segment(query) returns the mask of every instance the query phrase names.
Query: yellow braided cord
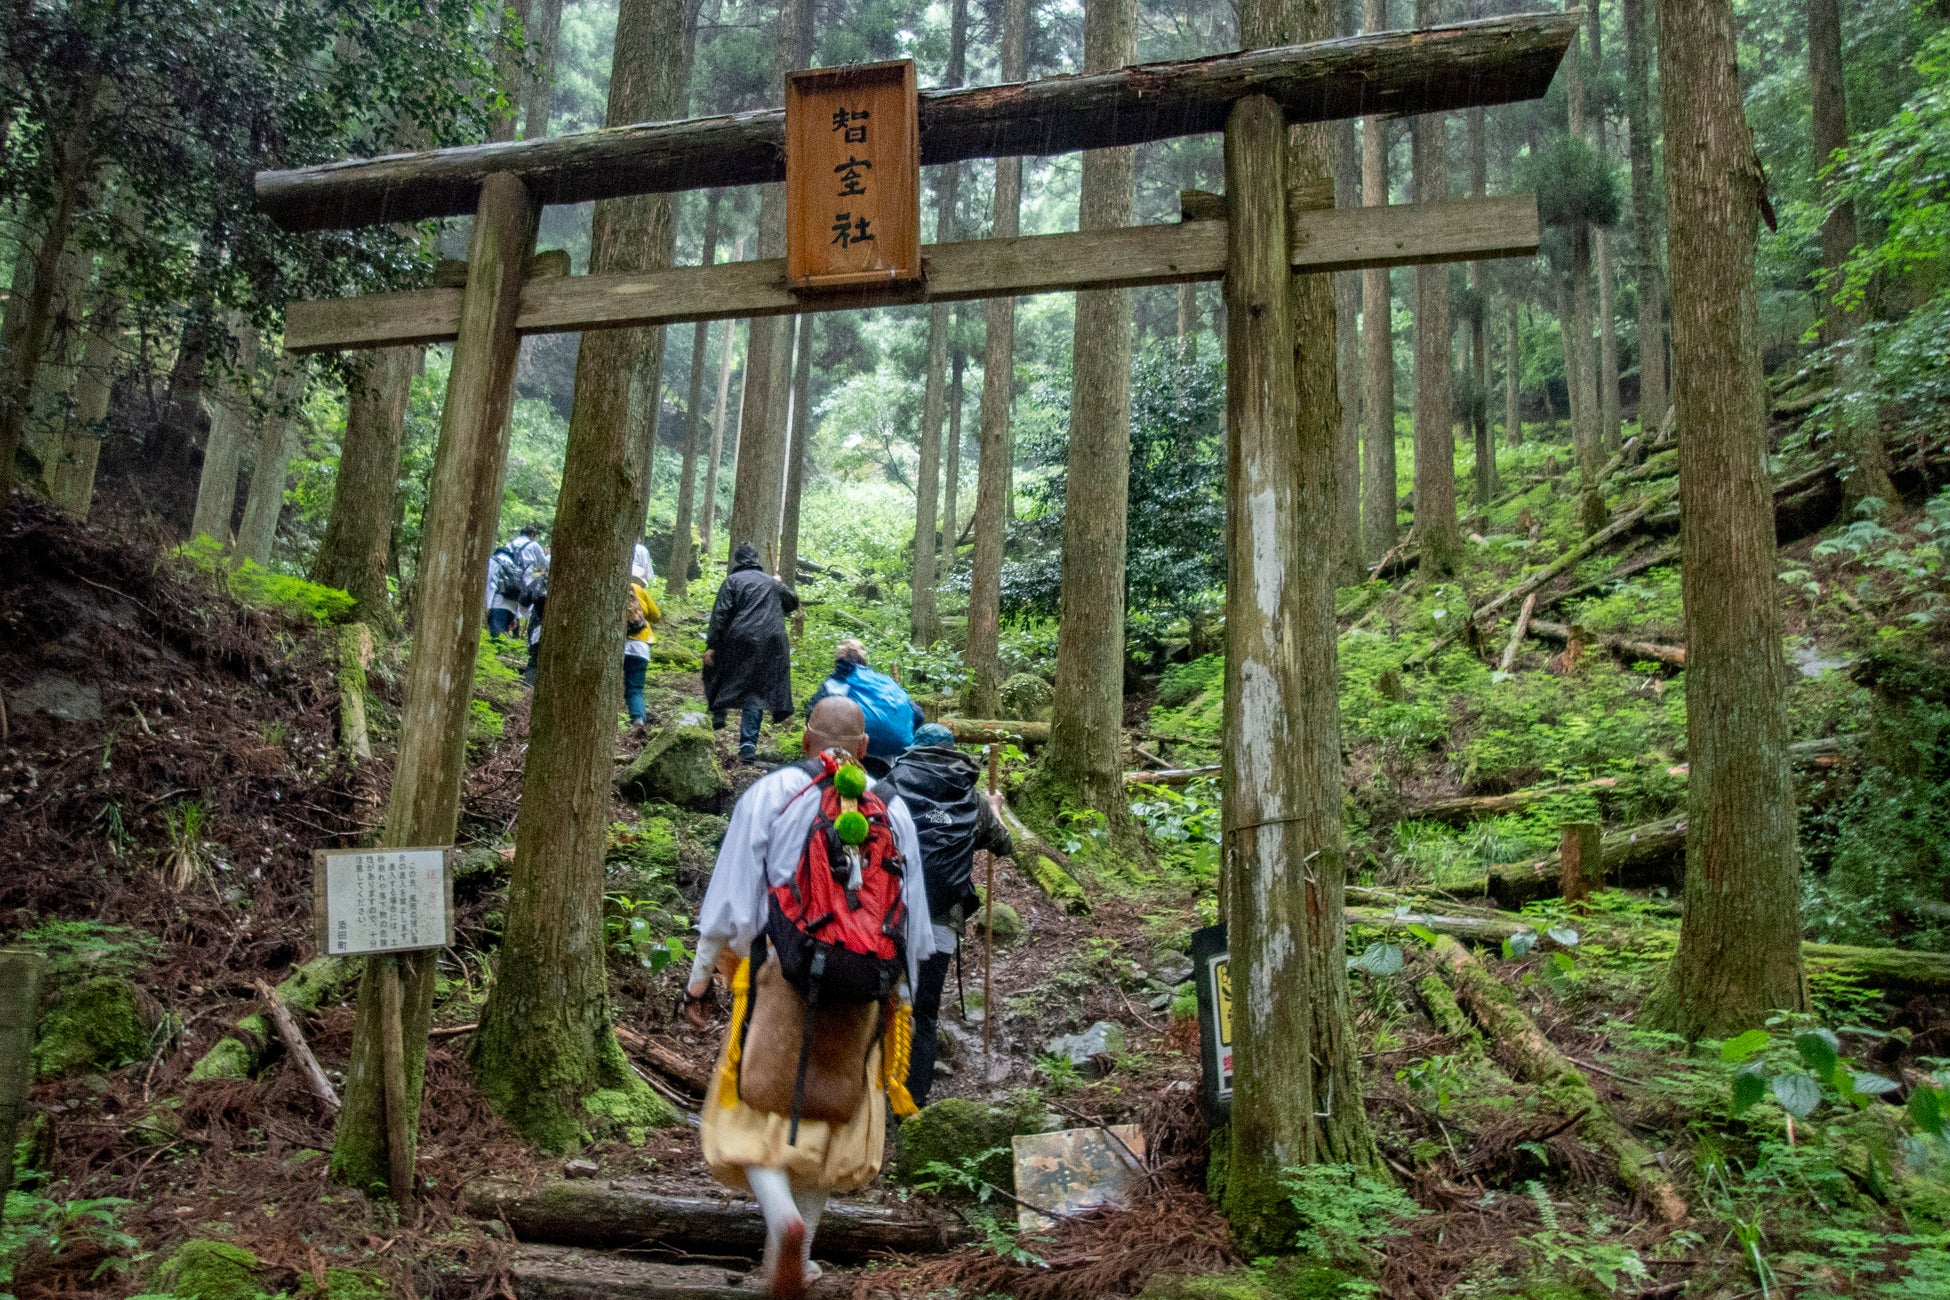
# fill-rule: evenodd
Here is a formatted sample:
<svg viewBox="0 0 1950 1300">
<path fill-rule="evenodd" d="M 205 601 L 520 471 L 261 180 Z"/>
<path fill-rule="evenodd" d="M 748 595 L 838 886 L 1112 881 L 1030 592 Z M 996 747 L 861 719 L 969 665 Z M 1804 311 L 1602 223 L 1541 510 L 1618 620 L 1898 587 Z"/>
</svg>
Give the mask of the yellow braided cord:
<svg viewBox="0 0 1950 1300">
<path fill-rule="evenodd" d="M 883 1063 L 883 1083 L 895 1117 L 905 1118 L 919 1112 L 905 1081 L 910 1068 L 913 1031 L 912 1009 L 908 1002 L 902 1001 L 896 1005 L 888 1033 L 888 1046 Z"/>
<path fill-rule="evenodd" d="M 719 1079 L 719 1103 L 723 1109 L 734 1109 L 739 1103 L 739 1068 L 742 1050 L 743 1027 L 749 1001 L 751 980 L 749 959 L 742 959 L 732 979 L 733 1006 L 731 1022 L 731 1035 L 727 1044 L 725 1061 Z"/>
</svg>

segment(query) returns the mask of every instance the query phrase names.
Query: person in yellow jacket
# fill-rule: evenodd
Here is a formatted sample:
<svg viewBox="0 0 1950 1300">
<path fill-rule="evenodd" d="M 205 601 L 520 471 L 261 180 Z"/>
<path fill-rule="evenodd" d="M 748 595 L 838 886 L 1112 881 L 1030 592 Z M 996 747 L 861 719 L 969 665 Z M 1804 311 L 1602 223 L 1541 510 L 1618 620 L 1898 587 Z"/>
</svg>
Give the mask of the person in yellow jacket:
<svg viewBox="0 0 1950 1300">
<path fill-rule="evenodd" d="M 643 724 L 646 719 L 644 686 L 654 635 L 653 626 L 662 619 L 661 611 L 642 580 L 632 575 L 625 604 L 624 680 L 624 704 L 632 724 Z"/>
</svg>

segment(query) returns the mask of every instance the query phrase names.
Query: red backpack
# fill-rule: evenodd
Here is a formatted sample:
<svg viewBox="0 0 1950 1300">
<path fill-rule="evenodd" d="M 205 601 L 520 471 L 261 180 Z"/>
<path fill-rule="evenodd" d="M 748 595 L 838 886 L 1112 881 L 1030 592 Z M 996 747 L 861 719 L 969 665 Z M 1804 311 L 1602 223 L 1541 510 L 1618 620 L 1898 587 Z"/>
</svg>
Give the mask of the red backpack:
<svg viewBox="0 0 1950 1300">
<path fill-rule="evenodd" d="M 783 976 L 806 1000 L 806 1016 L 796 1079 L 789 1142 L 796 1142 L 816 1007 L 823 1001 L 850 1003 L 879 1002 L 893 993 L 906 968 L 904 878 L 906 866 L 895 840 L 884 801 L 867 789 L 865 773 L 849 758 L 831 750 L 800 765 L 814 778 L 793 800 L 814 794 L 820 804 L 791 882 L 772 888 L 764 934 L 753 944 L 752 969 L 763 965 L 766 947 L 776 954 Z"/>
</svg>

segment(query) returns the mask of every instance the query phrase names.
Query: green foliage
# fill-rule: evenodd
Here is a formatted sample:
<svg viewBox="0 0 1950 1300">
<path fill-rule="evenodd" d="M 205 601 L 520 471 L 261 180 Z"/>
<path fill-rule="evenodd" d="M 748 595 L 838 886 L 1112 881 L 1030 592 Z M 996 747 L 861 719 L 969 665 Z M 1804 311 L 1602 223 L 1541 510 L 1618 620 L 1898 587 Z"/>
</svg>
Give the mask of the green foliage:
<svg viewBox="0 0 1950 1300">
<path fill-rule="evenodd" d="M 638 899 L 622 893 L 605 893 L 605 937 L 612 950 L 655 973 L 674 965 L 681 969 L 692 959 L 683 939 L 690 923 L 688 916 L 671 913 L 647 899 Z"/>
<path fill-rule="evenodd" d="M 935 1101 L 900 1123 L 898 1158 L 893 1172 L 898 1180 L 952 1199 L 986 1201 L 987 1196 L 976 1184 L 991 1184 L 1006 1191 L 1014 1191 L 1011 1140 L 1015 1135 L 1039 1133 L 1048 1127 L 1047 1111 L 1038 1092 L 1022 1090 L 1000 1106 L 956 1097 Z"/>
<path fill-rule="evenodd" d="M 133 928 L 89 919 L 70 919 L 50 918 L 19 934 L 19 945 L 40 951 L 47 958 L 56 982 L 61 984 L 85 973 L 130 976 L 146 969 L 160 943 L 154 936 Z"/>
<path fill-rule="evenodd" d="M 59 1202 L 16 1188 L 8 1192 L 0 1222 L 0 1295 L 7 1294 L 14 1280 L 14 1261 L 30 1248 L 57 1259 L 70 1250 L 96 1249 L 110 1256 L 91 1275 L 99 1279 L 127 1262 L 116 1257 L 136 1250 L 140 1243 L 120 1227 L 123 1208 L 134 1202 L 120 1198 L 99 1198 Z"/>
<path fill-rule="evenodd" d="M 216 540 L 204 535 L 184 544 L 176 554 L 195 572 L 215 582 L 244 604 L 278 611 L 289 617 L 326 626 L 351 618 L 356 601 L 344 591 L 266 569 L 247 559 L 233 567 L 231 559 Z"/>
<path fill-rule="evenodd" d="M 583 1099 L 583 1106 L 599 1136 L 605 1131 L 613 1131 L 631 1146 L 642 1146 L 652 1129 L 667 1127 L 679 1122 L 675 1110 L 644 1083 L 632 1075 L 624 1086 L 594 1090 Z"/>
<path fill-rule="evenodd" d="M 1557 136 L 1538 153 L 1533 153 L 1526 161 L 1519 188 L 1537 193 L 1540 219 L 1547 226 L 1567 227 L 1580 223 L 1607 228 L 1618 223 L 1621 204 L 1612 165 L 1585 140 L 1566 134 Z"/>
<path fill-rule="evenodd" d="M 1292 1205 L 1302 1224 L 1294 1243 L 1304 1255 L 1324 1263 L 1361 1268 L 1371 1267 L 1380 1258 L 1380 1246 L 1388 1237 L 1406 1234 L 1405 1222 L 1426 1212 L 1401 1190 L 1350 1164 L 1316 1164 L 1283 1170 L 1282 1181 Z"/>
</svg>

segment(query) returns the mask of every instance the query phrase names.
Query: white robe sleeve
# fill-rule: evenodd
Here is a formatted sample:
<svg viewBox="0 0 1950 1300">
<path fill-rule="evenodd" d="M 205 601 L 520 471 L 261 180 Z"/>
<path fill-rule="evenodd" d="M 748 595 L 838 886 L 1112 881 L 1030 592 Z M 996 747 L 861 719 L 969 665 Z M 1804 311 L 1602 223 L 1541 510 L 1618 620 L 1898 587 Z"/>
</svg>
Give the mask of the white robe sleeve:
<svg viewBox="0 0 1950 1300">
<path fill-rule="evenodd" d="M 777 816 L 804 779 L 801 773 L 797 782 L 779 780 L 780 773 L 754 784 L 736 804 L 700 908 L 698 927 L 701 939 L 748 956 L 751 942 L 763 927 L 768 884 L 765 864 Z"/>
<path fill-rule="evenodd" d="M 889 820 L 906 867 L 903 885 L 903 898 L 907 911 L 907 930 L 906 939 L 909 991 L 918 989 L 918 973 L 920 965 L 937 952 L 918 837 L 910 812 L 902 799 L 896 797 L 888 804 Z"/>
</svg>

